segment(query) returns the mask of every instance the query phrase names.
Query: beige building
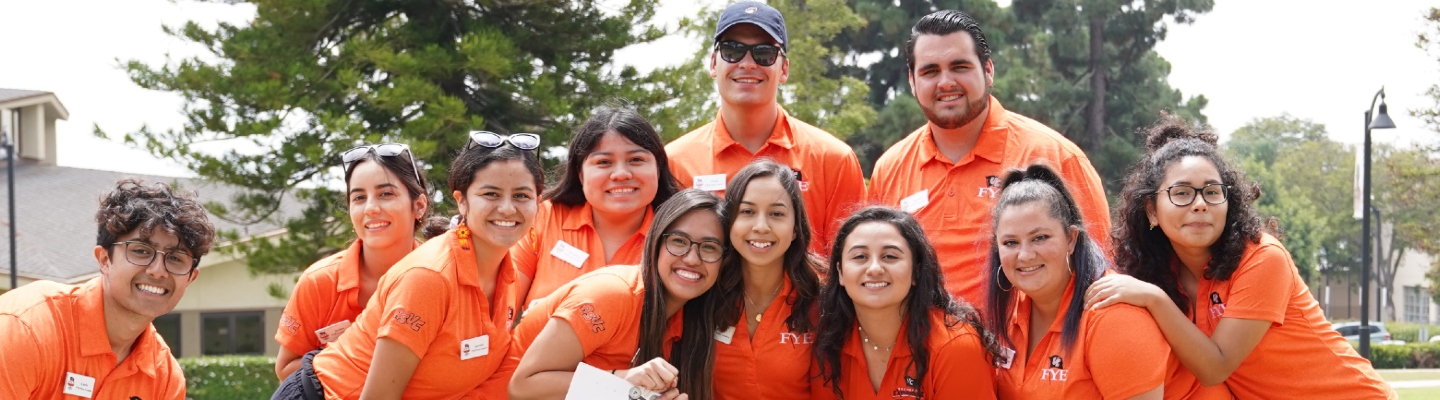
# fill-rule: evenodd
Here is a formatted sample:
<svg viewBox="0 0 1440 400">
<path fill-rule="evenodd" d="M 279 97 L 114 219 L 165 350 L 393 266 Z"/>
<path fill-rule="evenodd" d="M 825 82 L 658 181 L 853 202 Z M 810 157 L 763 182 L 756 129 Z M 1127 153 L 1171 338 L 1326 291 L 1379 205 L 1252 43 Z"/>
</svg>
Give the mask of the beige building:
<svg viewBox="0 0 1440 400">
<path fill-rule="evenodd" d="M 14 169 L 16 198 L 14 222 L 0 204 L 0 287 L 9 288 L 10 275 L 8 225 L 16 225 L 17 283 L 23 285 L 41 279 L 77 285 L 99 275 L 93 254 L 96 226 L 94 219 L 99 196 L 124 177 L 166 182 L 174 186 L 196 190 L 203 202 L 227 203 L 239 190 L 194 179 L 143 175 L 56 166 L 56 120 L 67 120 L 69 113 L 52 92 L 0 89 L 0 132 L 14 132 L 18 149 Z M 295 276 L 251 276 L 245 260 L 224 252 L 227 243 L 220 243 L 201 261 L 199 278 L 191 284 L 175 311 L 153 322 L 179 357 L 228 354 L 277 354 L 279 347 L 272 339 L 285 301 L 269 295 L 272 283 L 287 294 L 293 285 Z M 261 240 L 284 232 L 281 227 L 273 224 L 238 225 L 212 216 L 210 220 L 218 230 L 238 231 L 249 240 Z M 295 202 L 282 205 L 282 214 L 294 213 Z M 0 150 L 0 181 L 4 175 L 4 153 Z"/>
</svg>

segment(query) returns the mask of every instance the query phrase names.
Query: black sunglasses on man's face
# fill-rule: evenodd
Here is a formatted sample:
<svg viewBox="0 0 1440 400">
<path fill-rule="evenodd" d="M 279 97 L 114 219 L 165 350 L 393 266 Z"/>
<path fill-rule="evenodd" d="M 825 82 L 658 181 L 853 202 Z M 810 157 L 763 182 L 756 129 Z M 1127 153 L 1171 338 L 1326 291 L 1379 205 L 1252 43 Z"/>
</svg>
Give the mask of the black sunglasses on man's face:
<svg viewBox="0 0 1440 400">
<path fill-rule="evenodd" d="M 751 55 L 754 62 L 758 65 L 766 67 L 774 65 L 778 60 L 779 56 L 783 54 L 783 49 L 779 46 L 771 44 L 760 44 L 748 45 L 734 41 L 721 41 L 716 43 L 716 50 L 724 61 L 731 63 L 739 63 L 745 56 L 748 51 Z"/>
</svg>

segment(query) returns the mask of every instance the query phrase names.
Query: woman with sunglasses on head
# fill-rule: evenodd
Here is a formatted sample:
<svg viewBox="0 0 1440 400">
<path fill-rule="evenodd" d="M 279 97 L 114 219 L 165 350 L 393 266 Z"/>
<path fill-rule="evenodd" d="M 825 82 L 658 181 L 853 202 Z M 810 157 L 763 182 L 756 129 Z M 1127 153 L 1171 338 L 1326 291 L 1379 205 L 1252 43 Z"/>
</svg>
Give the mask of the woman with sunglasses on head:
<svg viewBox="0 0 1440 400">
<path fill-rule="evenodd" d="M 1098 310 L 1084 309 L 1085 290 L 1110 266 L 1105 254 L 1086 231 L 1080 209 L 1059 174 L 1041 163 L 1022 170 L 1012 170 L 1005 175 L 993 212 L 993 233 L 989 258 L 988 297 L 985 313 L 990 326 L 1007 348 L 996 381 L 1002 399 L 1162 399 L 1169 346 L 1146 310 L 1127 305 Z"/>
<path fill-rule="evenodd" d="M 373 298 L 346 333 L 319 352 L 305 355 L 300 369 L 285 380 L 275 394 L 275 399 L 303 399 L 322 395 L 327 399 L 394 399 L 403 398 L 452 399 L 464 397 L 503 398 L 514 365 L 504 363 L 510 339 L 508 330 L 514 319 L 514 296 L 508 290 L 514 279 L 508 251 L 527 231 L 536 211 L 536 200 L 543 186 L 543 174 L 535 152 L 540 139 L 531 133 L 506 136 L 476 131 L 451 165 L 448 181 L 461 218 L 456 228 L 423 244 L 399 262 L 379 281 Z"/>
<path fill-rule="evenodd" d="M 676 194 L 656 210 L 639 266 L 613 266 L 594 271 L 565 284 L 531 308 L 514 331 L 512 355 L 521 358 L 510 386 L 510 399 L 560 399 L 566 396 L 576 367 L 582 362 L 620 377 L 637 386 L 662 394 L 662 399 L 711 399 L 714 352 L 714 295 L 710 289 L 717 280 L 734 271 L 723 270 L 720 264 L 725 239 L 720 198 L 711 193 L 689 188 Z"/>
<path fill-rule="evenodd" d="M 299 369 L 301 356 L 333 341 L 350 326 L 375 292 L 378 281 L 391 267 L 416 247 L 415 233 L 422 225 L 429 210 L 427 198 L 428 187 L 418 170 L 407 145 L 393 144 L 360 145 L 341 154 L 346 186 L 345 194 L 356 239 L 347 249 L 315 262 L 299 278 L 282 315 L 274 339 L 281 345 L 275 363 L 277 376 L 282 380 Z"/>
<path fill-rule="evenodd" d="M 1110 275 L 1091 285 L 1086 297 L 1087 306 L 1098 310 L 1121 302 L 1143 307 L 1152 315 L 1182 364 L 1205 386 L 1225 385 L 1237 398 L 1371 399 L 1396 398 L 1390 388 L 1329 324 L 1281 242 L 1263 230 L 1253 205 L 1260 191 L 1219 154 L 1214 133 L 1194 130 L 1184 119 L 1166 116 L 1148 133 L 1147 154 L 1137 162 L 1121 194 L 1120 220 L 1116 226 L 1117 266 L 1124 275 Z"/>
<path fill-rule="evenodd" d="M 653 210 L 679 190 L 679 185 L 671 173 L 662 140 L 649 123 L 634 110 L 617 106 L 602 106 L 577 131 L 570 143 L 568 156 L 558 186 L 547 192 L 537 214 L 535 229 L 511 250 L 517 271 L 515 292 L 522 310 L 580 275 L 608 265 L 639 263 L 647 227 L 653 217 Z"/>
<path fill-rule="evenodd" d="M 1001 351 L 995 337 L 984 328 L 975 309 L 946 292 L 936 255 L 917 220 L 910 214 L 882 206 L 872 206 L 858 211 L 842 224 L 833 247 L 826 283 L 820 297 L 821 315 L 813 352 L 818 378 L 812 380 L 812 399 L 875 399 L 906 398 L 954 399 L 995 399 L 994 365 Z"/>
<path fill-rule="evenodd" d="M 717 399 L 797 399 L 810 397 L 810 355 L 818 314 L 815 307 L 819 292 L 817 272 L 823 265 L 812 262 L 807 252 L 811 237 L 804 203 L 793 170 L 763 157 L 751 163 L 736 173 L 726 189 L 725 212 L 731 243 L 722 262 L 725 270 L 739 270 L 740 274 L 725 274 L 717 284 L 720 310 L 715 314 L 719 331 L 716 336 L 715 395 Z"/>
</svg>

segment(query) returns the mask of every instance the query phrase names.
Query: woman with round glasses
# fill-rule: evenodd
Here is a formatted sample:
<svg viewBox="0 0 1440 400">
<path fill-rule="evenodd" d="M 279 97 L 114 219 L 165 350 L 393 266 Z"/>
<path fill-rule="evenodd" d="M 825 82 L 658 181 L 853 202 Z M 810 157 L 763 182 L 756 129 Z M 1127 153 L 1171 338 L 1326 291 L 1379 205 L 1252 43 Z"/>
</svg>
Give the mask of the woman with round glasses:
<svg viewBox="0 0 1440 400">
<path fill-rule="evenodd" d="M 306 354 L 299 370 L 283 381 L 274 399 L 298 399 L 322 396 L 327 399 L 402 399 L 503 398 L 514 366 L 506 362 L 510 338 L 509 330 L 515 315 L 513 294 L 508 290 L 514 279 L 508 251 L 528 230 L 535 215 L 537 198 L 543 187 L 543 172 L 534 150 L 539 140 L 533 135 L 472 135 L 468 143 L 451 164 L 448 181 L 460 215 L 457 227 L 426 242 L 391 268 L 379 281 L 369 304 L 346 333 L 316 354 Z"/>
<path fill-rule="evenodd" d="M 741 271 L 717 283 L 720 311 L 715 314 L 719 331 L 716 337 L 715 395 L 717 399 L 810 399 L 810 356 L 818 315 L 815 305 L 819 294 L 818 270 L 824 267 L 808 258 L 811 231 L 799 185 L 792 169 L 762 157 L 736 172 L 726 189 L 725 209 L 730 241 L 723 268 Z"/>
<path fill-rule="evenodd" d="M 1084 309 L 1085 290 L 1111 265 L 1103 251 L 1086 231 L 1081 210 L 1060 174 L 1041 163 L 1022 170 L 1012 170 L 1005 175 L 993 212 L 991 243 L 987 268 L 988 294 L 985 313 L 989 326 L 1010 350 L 1000 363 L 997 381 L 1000 399 L 1162 399 L 1170 348 L 1152 318 L 1143 308 L 1125 305 L 1098 310 Z"/>
<path fill-rule="evenodd" d="M 720 199 L 711 193 L 691 188 L 676 194 L 656 210 L 639 266 L 611 266 L 592 272 L 564 285 L 532 307 L 514 331 L 512 354 L 522 357 L 510 385 L 510 399 L 564 399 L 578 364 L 584 363 L 616 375 L 641 388 L 662 394 L 663 399 L 681 398 L 711 400 L 715 323 L 711 316 L 716 303 L 711 288 L 717 280 L 736 272 L 721 268 L 725 236 Z"/>
<path fill-rule="evenodd" d="M 1097 281 L 1087 291 L 1086 306 L 1098 309 L 1123 302 L 1148 309 L 1181 363 L 1206 387 L 1222 384 L 1238 398 L 1380 399 L 1396 397 L 1389 387 L 1329 324 L 1281 242 L 1263 230 L 1253 205 L 1260 191 L 1218 153 L 1215 134 L 1194 130 L 1181 118 L 1167 116 L 1149 132 L 1147 154 L 1138 161 L 1121 194 L 1120 220 L 1115 233 L 1118 269 L 1127 275 L 1111 275 Z"/>
<path fill-rule="evenodd" d="M 662 139 L 645 119 L 632 109 L 615 106 L 605 106 L 596 110 L 590 119 L 581 125 L 570 142 L 568 155 L 558 185 L 547 192 L 537 212 L 536 228 L 511 250 L 518 271 L 515 291 L 522 309 L 551 293 L 560 286 L 586 273 L 610 265 L 633 265 L 639 263 L 647 228 L 653 217 L 652 211 L 680 189 L 670 170 Z"/>
<path fill-rule="evenodd" d="M 333 341 L 350 326 L 375 292 L 379 280 L 392 266 L 416 247 L 415 233 L 422 225 L 429 210 L 427 198 L 428 187 L 418 170 L 407 145 L 401 144 L 360 145 L 341 154 L 346 185 L 345 197 L 356 239 L 347 249 L 313 263 L 299 278 L 283 313 L 274 339 L 281 345 L 275 364 L 277 376 L 283 379 L 299 369 L 302 356 Z"/>
<path fill-rule="evenodd" d="M 908 213 L 882 206 L 873 206 L 858 211 L 842 224 L 832 250 L 826 284 L 821 293 L 819 329 L 813 348 L 818 378 L 811 380 L 813 399 L 878 399 L 882 398 L 945 399 L 995 399 L 994 364 L 1001 350 L 993 335 L 985 329 L 975 308 L 945 291 L 939 262 L 918 221 Z"/>
</svg>

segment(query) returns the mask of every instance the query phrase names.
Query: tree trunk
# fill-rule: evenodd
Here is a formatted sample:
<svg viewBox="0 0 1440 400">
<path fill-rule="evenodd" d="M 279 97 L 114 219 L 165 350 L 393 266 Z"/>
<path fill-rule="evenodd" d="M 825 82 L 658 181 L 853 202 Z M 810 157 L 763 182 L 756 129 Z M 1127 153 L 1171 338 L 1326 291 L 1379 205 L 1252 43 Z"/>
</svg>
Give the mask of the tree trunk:
<svg viewBox="0 0 1440 400">
<path fill-rule="evenodd" d="M 1088 107 L 1086 132 L 1084 137 L 1079 144 L 1086 153 L 1093 154 L 1098 151 L 1104 136 L 1106 111 L 1105 107 L 1106 93 L 1106 84 L 1108 68 L 1105 61 L 1104 30 L 1104 20 L 1100 12 L 1093 12 L 1089 20 L 1090 48 L 1090 64 L 1092 97 Z"/>
</svg>

